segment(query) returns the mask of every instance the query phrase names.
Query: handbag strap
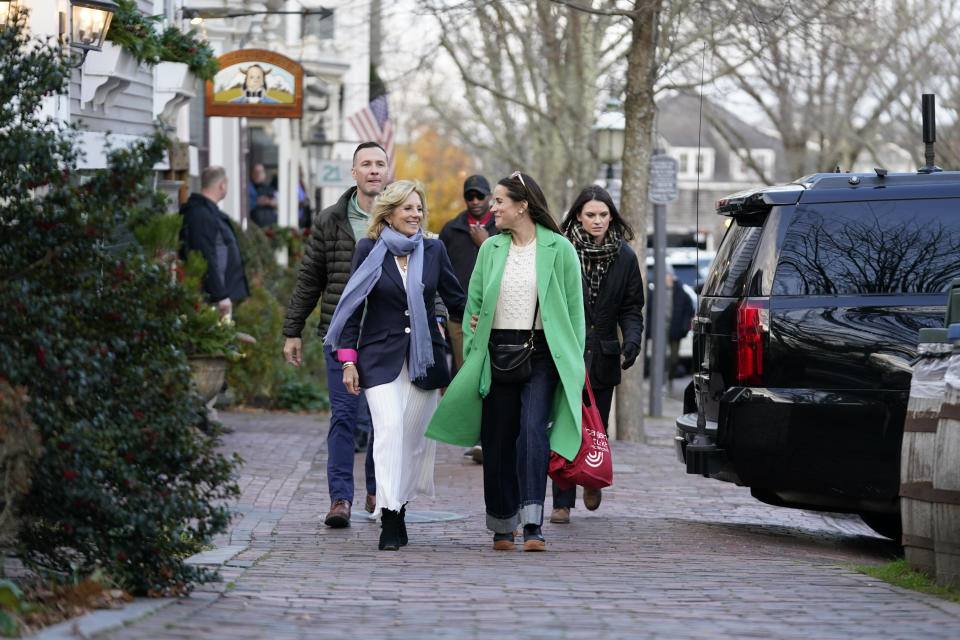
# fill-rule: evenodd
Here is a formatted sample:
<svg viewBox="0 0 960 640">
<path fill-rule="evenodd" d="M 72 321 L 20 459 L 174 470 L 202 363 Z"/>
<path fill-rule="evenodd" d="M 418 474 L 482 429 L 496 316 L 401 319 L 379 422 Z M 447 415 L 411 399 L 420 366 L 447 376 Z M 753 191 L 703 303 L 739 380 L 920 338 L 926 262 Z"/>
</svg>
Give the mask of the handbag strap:
<svg viewBox="0 0 960 640">
<path fill-rule="evenodd" d="M 533 348 L 534 334 L 536 322 L 537 315 L 539 308 L 539 296 L 537 296 L 534 313 L 533 320 L 530 332 L 530 342 L 531 348 Z"/>
<path fill-rule="evenodd" d="M 590 402 L 590 406 L 596 406 L 594 395 L 592 389 L 589 378 L 589 371 L 585 371 L 585 377 L 584 386 L 588 396 Z"/>
</svg>

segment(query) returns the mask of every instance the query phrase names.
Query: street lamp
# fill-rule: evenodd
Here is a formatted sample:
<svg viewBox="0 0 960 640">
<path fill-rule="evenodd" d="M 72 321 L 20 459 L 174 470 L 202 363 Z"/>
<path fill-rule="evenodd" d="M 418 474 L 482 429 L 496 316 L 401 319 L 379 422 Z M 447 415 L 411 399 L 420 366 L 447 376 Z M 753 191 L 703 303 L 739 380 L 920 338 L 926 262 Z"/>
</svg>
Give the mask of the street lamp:
<svg viewBox="0 0 960 640">
<path fill-rule="evenodd" d="M 105 37 L 109 29 L 117 5 L 110 0 L 71 0 L 71 33 L 70 46 L 83 50 L 85 56 L 88 51 L 101 51 Z"/>
<path fill-rule="evenodd" d="M 598 158 L 607 165 L 606 185 L 609 190 L 614 177 L 613 165 L 621 160 L 624 149 L 624 139 L 625 117 L 620 108 L 620 102 L 612 95 L 605 104 L 605 108 L 598 118 L 593 128 L 597 136 Z"/>
</svg>

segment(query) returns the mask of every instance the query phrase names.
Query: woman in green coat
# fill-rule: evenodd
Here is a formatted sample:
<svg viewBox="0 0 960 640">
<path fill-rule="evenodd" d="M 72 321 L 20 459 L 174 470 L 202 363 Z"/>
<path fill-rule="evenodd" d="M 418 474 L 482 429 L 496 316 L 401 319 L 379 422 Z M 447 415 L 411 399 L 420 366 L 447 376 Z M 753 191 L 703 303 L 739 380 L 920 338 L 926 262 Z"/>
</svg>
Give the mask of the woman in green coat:
<svg viewBox="0 0 960 640">
<path fill-rule="evenodd" d="M 483 443 L 484 492 L 488 526 L 494 533 L 494 550 L 514 550 L 514 529 L 523 524 L 524 551 L 543 551 L 546 547 L 541 529 L 550 449 L 571 460 L 576 456 L 581 442 L 581 396 L 585 375 L 583 358 L 585 335 L 580 265 L 576 251 L 563 235 L 548 209 L 542 191 L 530 176 L 517 172 L 499 181 L 494 191 L 492 210 L 500 233 L 482 244 L 469 286 L 465 317 L 470 315 L 472 329 L 464 332 L 464 365 L 449 386 L 428 427 L 426 436 L 460 446 L 473 446 L 479 438 Z M 508 383 L 491 377 L 490 345 L 521 344 L 529 340 L 533 331 L 532 373 L 526 381 Z"/>
</svg>

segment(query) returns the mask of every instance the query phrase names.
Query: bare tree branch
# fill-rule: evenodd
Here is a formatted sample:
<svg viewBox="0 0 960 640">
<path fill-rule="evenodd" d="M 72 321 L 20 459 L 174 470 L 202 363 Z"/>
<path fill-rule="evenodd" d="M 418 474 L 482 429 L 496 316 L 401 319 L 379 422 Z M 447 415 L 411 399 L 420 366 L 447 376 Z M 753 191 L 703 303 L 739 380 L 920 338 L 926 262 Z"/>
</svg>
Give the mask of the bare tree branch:
<svg viewBox="0 0 960 640">
<path fill-rule="evenodd" d="M 589 14 L 605 16 L 614 16 L 627 17 L 631 19 L 635 19 L 639 15 L 639 11 L 634 11 L 610 9 L 600 9 L 589 6 L 583 5 L 581 3 L 570 0 L 550 0 L 555 3 L 563 5 L 581 12 Z"/>
</svg>

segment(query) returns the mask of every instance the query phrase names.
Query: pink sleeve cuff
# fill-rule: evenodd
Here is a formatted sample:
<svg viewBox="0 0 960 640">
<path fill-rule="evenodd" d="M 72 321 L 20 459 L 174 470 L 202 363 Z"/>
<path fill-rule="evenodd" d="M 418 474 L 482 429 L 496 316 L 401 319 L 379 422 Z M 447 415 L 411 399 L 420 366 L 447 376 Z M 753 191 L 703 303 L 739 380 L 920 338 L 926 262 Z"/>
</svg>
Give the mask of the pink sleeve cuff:
<svg viewBox="0 0 960 640">
<path fill-rule="evenodd" d="M 352 349 L 339 349 L 337 352 L 337 360 L 340 362 L 344 362 L 348 361 L 357 362 L 357 352 Z"/>
</svg>

